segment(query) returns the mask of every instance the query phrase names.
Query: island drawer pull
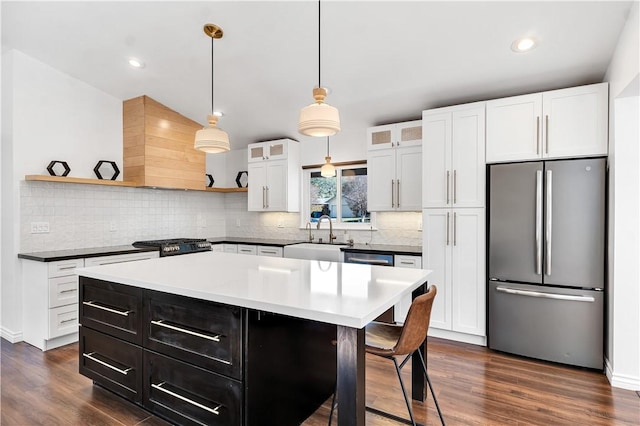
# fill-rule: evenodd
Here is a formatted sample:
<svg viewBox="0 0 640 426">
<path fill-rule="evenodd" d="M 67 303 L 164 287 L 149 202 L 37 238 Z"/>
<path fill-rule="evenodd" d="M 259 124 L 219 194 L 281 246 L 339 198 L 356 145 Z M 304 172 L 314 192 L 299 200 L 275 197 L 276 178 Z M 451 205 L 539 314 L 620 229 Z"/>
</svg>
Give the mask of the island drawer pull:
<svg viewBox="0 0 640 426">
<path fill-rule="evenodd" d="M 134 369 L 132 368 L 128 368 L 125 370 L 123 370 L 103 361 L 100 360 L 94 357 L 95 352 L 92 352 L 88 354 L 87 353 L 83 353 L 83 357 L 85 357 L 104 366 L 124 375 L 128 375 L 129 370 L 130 371 Z"/>
<path fill-rule="evenodd" d="M 61 319 L 60 324 L 63 324 L 74 321 L 74 322 L 77 321 L 77 317 L 73 317 L 75 318 L 65 319 L 67 320 L 62 320 Z"/>
<path fill-rule="evenodd" d="M 121 311 L 103 306 L 97 304 L 93 301 L 83 301 L 83 304 L 92 307 L 110 312 L 116 314 L 123 316 L 129 316 L 129 314 L 133 311 Z"/>
<path fill-rule="evenodd" d="M 166 382 L 163 382 L 159 384 L 151 384 L 152 387 L 158 390 L 168 394 L 172 396 L 195 406 L 216 415 L 220 414 L 219 410 L 223 405 L 221 404 L 214 408 L 213 409 L 190 399 L 162 387 Z"/>
<path fill-rule="evenodd" d="M 164 320 L 152 320 L 151 323 L 152 324 L 163 327 L 191 335 L 216 342 L 220 342 L 221 335 L 217 335 L 213 336 L 207 335 L 189 330 L 171 325 L 164 322 Z"/>
<path fill-rule="evenodd" d="M 71 289 L 62 290 L 58 293 L 66 293 L 75 292 L 78 290 L 75 288 L 73 288 Z"/>
<path fill-rule="evenodd" d="M 374 265 L 388 265 L 391 263 L 387 260 L 381 259 L 370 259 L 362 258 L 352 257 L 348 260 L 353 263 L 362 263 Z"/>
</svg>

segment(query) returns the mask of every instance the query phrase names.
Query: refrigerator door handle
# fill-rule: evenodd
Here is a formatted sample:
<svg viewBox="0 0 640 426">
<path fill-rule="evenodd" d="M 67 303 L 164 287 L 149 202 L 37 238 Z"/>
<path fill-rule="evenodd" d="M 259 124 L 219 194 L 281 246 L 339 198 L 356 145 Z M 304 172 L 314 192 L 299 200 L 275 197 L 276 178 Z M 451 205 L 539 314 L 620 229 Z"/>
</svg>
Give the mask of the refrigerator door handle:
<svg viewBox="0 0 640 426">
<path fill-rule="evenodd" d="M 542 272 L 542 203 L 542 171 L 539 169 L 536 173 L 536 214 L 535 229 L 536 251 L 536 274 L 541 276 Z"/>
<path fill-rule="evenodd" d="M 446 244 L 448 247 L 449 243 L 449 226 L 450 214 L 451 213 L 447 212 L 446 221 Z"/>
<path fill-rule="evenodd" d="M 571 301 L 586 302 L 592 303 L 595 302 L 595 298 L 590 296 L 585 296 L 571 295 L 551 293 L 539 292 L 535 291 L 521 290 L 504 287 L 498 286 L 500 287 L 496 287 L 496 291 L 509 294 L 524 296 L 529 297 L 542 298 Z"/>
<path fill-rule="evenodd" d="M 546 213 L 545 240 L 546 260 L 545 264 L 546 268 L 546 275 L 551 276 L 552 242 L 552 187 L 553 189 L 552 180 L 552 171 L 547 169 L 546 174 Z"/>
</svg>

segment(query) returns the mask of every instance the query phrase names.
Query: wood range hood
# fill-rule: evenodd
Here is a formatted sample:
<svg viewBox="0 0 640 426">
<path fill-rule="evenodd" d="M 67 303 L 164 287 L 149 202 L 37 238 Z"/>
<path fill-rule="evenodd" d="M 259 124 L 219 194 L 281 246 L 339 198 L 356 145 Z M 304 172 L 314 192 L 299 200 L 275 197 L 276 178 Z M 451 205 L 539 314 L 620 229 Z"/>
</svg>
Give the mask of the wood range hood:
<svg viewBox="0 0 640 426">
<path fill-rule="evenodd" d="M 137 186 L 180 189 L 205 190 L 206 154 L 194 149 L 195 132 L 203 126 L 164 106 L 146 95 L 123 101 L 123 180 L 134 182 Z"/>
</svg>

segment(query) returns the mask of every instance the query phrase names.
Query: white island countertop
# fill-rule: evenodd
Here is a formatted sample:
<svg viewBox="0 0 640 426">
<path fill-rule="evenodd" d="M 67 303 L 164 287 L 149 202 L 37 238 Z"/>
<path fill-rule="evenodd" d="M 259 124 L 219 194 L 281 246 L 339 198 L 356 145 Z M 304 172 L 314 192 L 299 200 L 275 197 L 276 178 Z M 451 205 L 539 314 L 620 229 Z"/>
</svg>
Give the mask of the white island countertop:
<svg viewBox="0 0 640 426">
<path fill-rule="evenodd" d="M 401 299 L 427 281 L 430 270 L 362 265 L 210 252 L 77 269 L 77 275 L 153 290 L 253 309 L 350 327 L 362 328 Z"/>
</svg>

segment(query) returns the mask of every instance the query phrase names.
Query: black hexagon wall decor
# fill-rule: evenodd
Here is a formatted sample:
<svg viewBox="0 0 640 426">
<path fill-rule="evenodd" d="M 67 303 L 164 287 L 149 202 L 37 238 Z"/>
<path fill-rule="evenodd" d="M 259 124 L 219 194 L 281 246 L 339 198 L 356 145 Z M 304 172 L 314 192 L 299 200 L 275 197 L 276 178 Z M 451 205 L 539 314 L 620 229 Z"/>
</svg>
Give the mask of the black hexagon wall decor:
<svg viewBox="0 0 640 426">
<path fill-rule="evenodd" d="M 68 162 L 55 160 L 50 162 L 46 169 L 48 169 L 47 170 L 51 176 L 66 176 L 70 173 L 70 169 L 68 165 L 67 163 Z M 60 170 L 60 166 L 61 167 L 65 170 L 64 171 Z"/>
<path fill-rule="evenodd" d="M 111 177 L 107 180 L 115 180 L 119 176 L 120 172 L 119 168 L 117 166 L 115 161 L 101 160 L 96 164 L 93 170 L 97 177 L 97 178 L 101 180 L 106 179 L 107 174 L 110 172 L 112 173 Z M 106 165 L 110 165 L 112 170 L 110 171 L 108 170 Z M 105 174 L 105 177 L 102 175 Z"/>
<path fill-rule="evenodd" d="M 206 174 L 208 180 L 207 187 L 213 187 L 214 183 L 214 179 L 212 174 Z"/>
<path fill-rule="evenodd" d="M 237 175 L 235 180 L 237 185 L 239 188 L 246 187 L 247 187 L 248 183 L 248 172 L 246 171 L 239 171 Z"/>
</svg>

